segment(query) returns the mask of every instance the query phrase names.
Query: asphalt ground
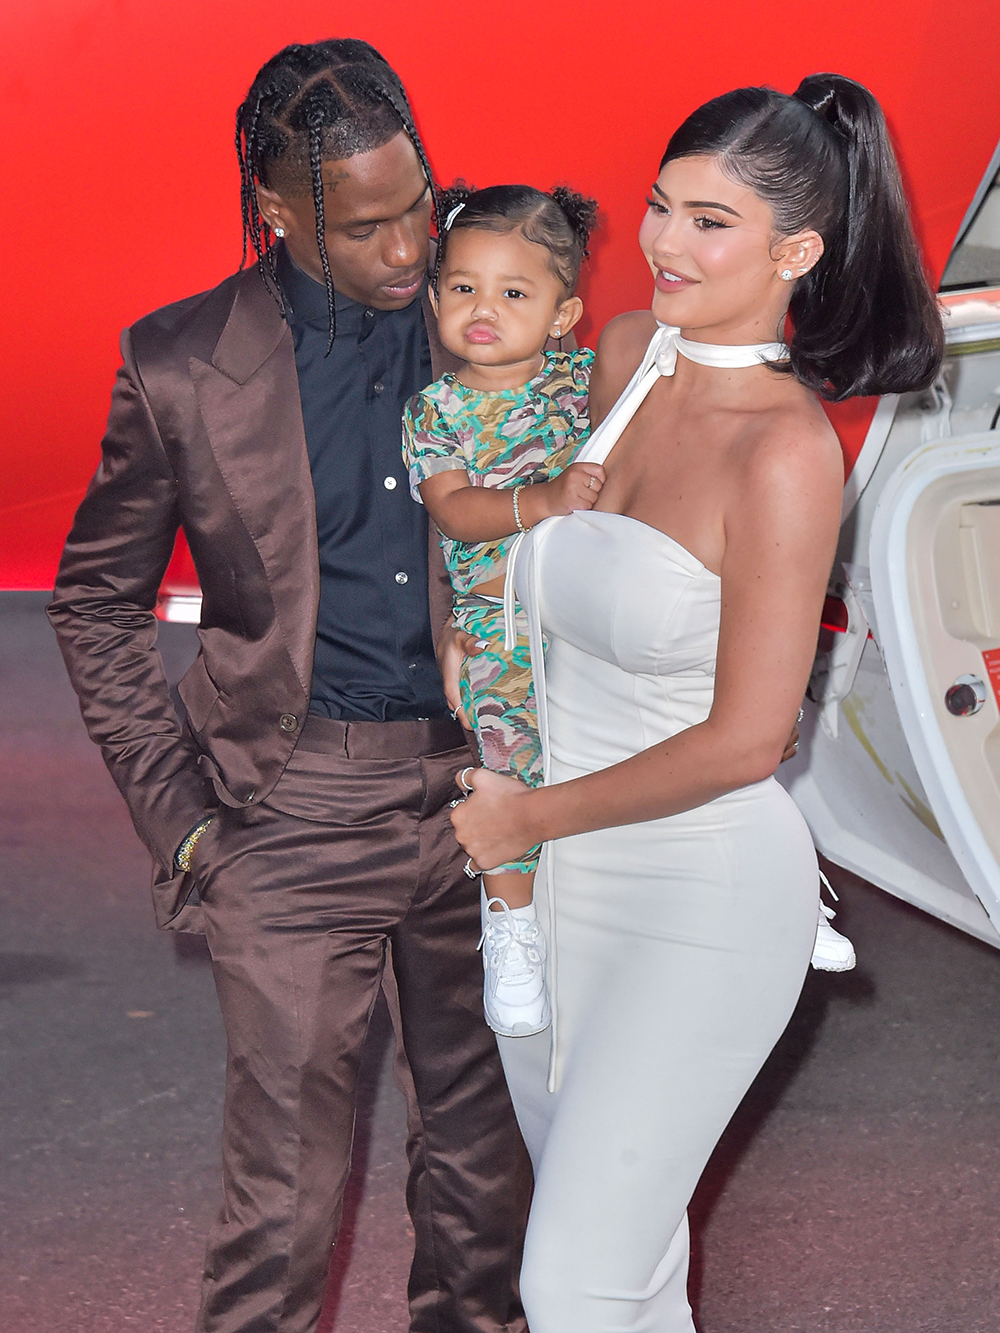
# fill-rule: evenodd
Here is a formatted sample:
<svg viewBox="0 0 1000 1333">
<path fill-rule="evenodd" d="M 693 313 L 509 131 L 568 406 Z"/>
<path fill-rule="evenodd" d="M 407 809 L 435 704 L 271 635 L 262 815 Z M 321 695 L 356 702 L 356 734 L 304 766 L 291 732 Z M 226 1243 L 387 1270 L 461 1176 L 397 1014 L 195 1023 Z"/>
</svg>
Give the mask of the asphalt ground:
<svg viewBox="0 0 1000 1333">
<path fill-rule="evenodd" d="M 123 803 L 85 734 L 37 593 L 0 596 L 0 1333 L 192 1333 L 205 1234 L 216 1208 L 224 1041 L 202 940 L 155 932 L 148 892 L 149 858 L 131 830 Z M 695 1249 L 692 1288 L 702 1333 L 997 1333 L 1000 1324 L 1000 953 L 831 868 L 842 901 L 839 922 L 857 944 L 859 969 L 847 975 L 811 974 L 788 1030 L 730 1126 L 706 1172 L 692 1209 Z M 379 1012 L 369 1039 L 352 1177 L 322 1333 L 403 1333 L 410 1232 L 403 1202 L 403 1109 L 389 1072 L 390 1033 Z M 160 632 L 164 659 L 174 680 L 194 653 L 194 631 L 169 624 Z"/>
</svg>

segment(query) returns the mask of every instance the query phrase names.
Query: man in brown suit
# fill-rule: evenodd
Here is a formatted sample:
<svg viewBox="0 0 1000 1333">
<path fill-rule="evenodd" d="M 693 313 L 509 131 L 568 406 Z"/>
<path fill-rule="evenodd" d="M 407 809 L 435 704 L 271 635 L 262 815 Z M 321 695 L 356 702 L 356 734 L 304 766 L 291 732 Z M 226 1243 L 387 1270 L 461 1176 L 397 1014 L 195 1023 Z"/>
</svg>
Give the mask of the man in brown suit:
<svg viewBox="0 0 1000 1333">
<path fill-rule="evenodd" d="M 400 80 L 366 43 L 339 41 L 287 48 L 261 69 L 239 114 L 244 222 L 260 262 L 207 292 L 151 314 L 127 332 L 100 467 L 73 523 L 50 612 L 85 719 L 154 859 L 154 902 L 161 927 L 206 930 L 228 1039 L 223 1206 L 208 1246 L 199 1333 L 308 1333 L 318 1322 L 349 1162 L 359 1053 L 380 985 L 391 1003 L 410 1113 L 408 1201 L 416 1238 L 409 1293 L 413 1333 L 493 1333 L 524 1328 L 515 1283 L 529 1186 L 528 1167 L 481 1004 L 478 886 L 466 876 L 448 817 L 456 772 L 472 759 L 445 701 L 433 651 L 451 603 L 439 551 L 422 511 L 410 501 L 400 454 L 400 408 L 411 394 L 448 368 L 424 299 L 433 189 Z M 184 528 L 202 583 L 201 652 L 180 686 L 187 718 L 177 719 L 155 646 L 153 607 L 179 526 Z"/>
</svg>

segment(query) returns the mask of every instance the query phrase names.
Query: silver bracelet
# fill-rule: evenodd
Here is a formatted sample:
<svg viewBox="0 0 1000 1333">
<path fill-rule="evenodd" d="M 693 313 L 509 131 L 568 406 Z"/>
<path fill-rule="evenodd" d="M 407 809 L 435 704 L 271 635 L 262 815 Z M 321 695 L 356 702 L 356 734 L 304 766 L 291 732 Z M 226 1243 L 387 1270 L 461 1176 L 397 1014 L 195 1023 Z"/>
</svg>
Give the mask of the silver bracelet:
<svg viewBox="0 0 1000 1333">
<path fill-rule="evenodd" d="M 531 528 L 525 527 L 520 516 L 519 503 L 519 493 L 523 488 L 526 483 L 521 483 L 514 487 L 512 492 L 514 517 L 518 531 L 522 533 L 527 533 Z"/>
</svg>

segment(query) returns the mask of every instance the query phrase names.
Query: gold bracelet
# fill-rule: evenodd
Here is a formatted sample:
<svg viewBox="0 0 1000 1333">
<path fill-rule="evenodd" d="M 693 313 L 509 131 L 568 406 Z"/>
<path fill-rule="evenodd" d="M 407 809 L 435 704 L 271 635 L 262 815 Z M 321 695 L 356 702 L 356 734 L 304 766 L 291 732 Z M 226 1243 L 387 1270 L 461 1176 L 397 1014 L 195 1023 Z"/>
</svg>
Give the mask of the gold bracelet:
<svg viewBox="0 0 1000 1333">
<path fill-rule="evenodd" d="M 213 820 L 214 816 L 205 818 L 190 831 L 180 845 L 175 857 L 175 861 L 177 868 L 186 873 L 191 870 L 191 858 L 194 847 Z"/>
<path fill-rule="evenodd" d="M 526 483 L 521 483 L 514 487 L 512 492 L 514 517 L 518 531 L 522 533 L 526 533 L 531 530 L 530 527 L 525 527 L 522 522 L 519 507 L 519 493 L 523 488 Z"/>
</svg>

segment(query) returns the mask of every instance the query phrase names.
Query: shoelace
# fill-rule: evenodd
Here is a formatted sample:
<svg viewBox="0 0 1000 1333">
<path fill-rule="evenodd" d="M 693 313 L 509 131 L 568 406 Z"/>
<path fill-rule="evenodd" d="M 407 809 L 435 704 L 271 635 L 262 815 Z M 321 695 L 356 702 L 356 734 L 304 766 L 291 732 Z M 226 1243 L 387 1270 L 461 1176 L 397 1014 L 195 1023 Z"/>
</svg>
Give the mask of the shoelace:
<svg viewBox="0 0 1000 1333">
<path fill-rule="evenodd" d="M 827 878 L 823 872 L 819 871 L 819 877 L 822 886 L 824 886 L 836 903 L 839 902 L 839 897 Z M 823 902 L 821 896 L 819 905 L 821 912 L 825 915 L 828 920 L 832 920 L 836 915 L 836 911 Z"/>
<path fill-rule="evenodd" d="M 490 898 L 487 903 L 487 923 L 482 932 L 477 948 L 482 949 L 488 937 L 496 966 L 493 975 L 491 988 L 495 994 L 509 961 L 514 972 L 525 970 L 524 963 L 541 964 L 543 960 L 542 950 L 524 935 L 538 936 L 538 923 L 520 920 L 514 916 L 507 903 L 498 898 Z M 493 904 L 499 905 L 501 911 L 493 912 Z"/>
</svg>

